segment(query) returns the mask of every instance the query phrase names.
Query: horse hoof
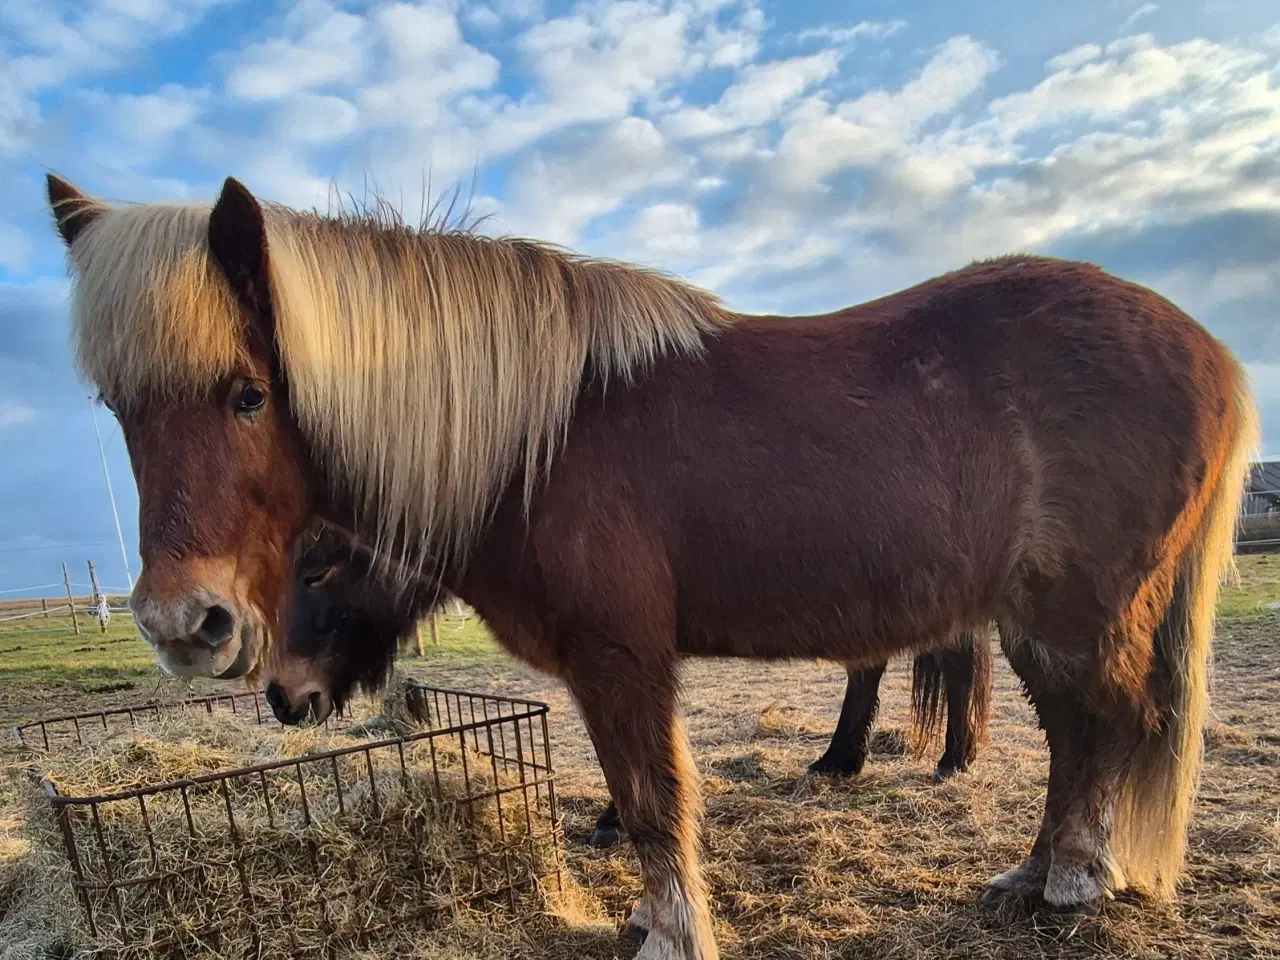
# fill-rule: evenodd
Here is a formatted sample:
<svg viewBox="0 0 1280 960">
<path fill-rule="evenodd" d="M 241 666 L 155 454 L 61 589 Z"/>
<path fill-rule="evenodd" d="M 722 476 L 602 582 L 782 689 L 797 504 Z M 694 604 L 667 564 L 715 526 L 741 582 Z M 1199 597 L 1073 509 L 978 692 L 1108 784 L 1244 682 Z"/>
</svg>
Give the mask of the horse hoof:
<svg viewBox="0 0 1280 960">
<path fill-rule="evenodd" d="M 981 897 L 981 907 L 991 910 L 999 909 L 1003 904 L 1013 902 L 1034 904 L 1042 898 L 1048 873 L 1038 861 L 1029 859 L 1018 866 L 992 879 L 987 885 Z"/>
<path fill-rule="evenodd" d="M 932 783 L 937 784 L 943 783 L 957 776 L 960 772 L 957 768 L 946 766 L 938 766 L 931 777 Z"/>
<path fill-rule="evenodd" d="M 810 764 L 807 769 L 809 773 L 822 776 L 843 777 L 857 776 L 861 771 L 862 764 L 844 763 L 823 757 Z"/>
<path fill-rule="evenodd" d="M 1047 911 L 1057 916 L 1068 918 L 1097 916 L 1101 911 L 1101 899 L 1065 904 L 1057 904 L 1047 901 L 1043 901 Z"/>
<path fill-rule="evenodd" d="M 606 849 L 619 845 L 623 842 L 624 834 L 621 830 L 611 827 L 597 827 L 587 841 L 587 845 L 595 848 Z"/>
<path fill-rule="evenodd" d="M 1099 912 L 1103 900 L 1110 895 L 1105 871 L 1096 864 L 1068 860 L 1064 862 L 1055 861 L 1048 874 L 1043 895 L 1044 903 L 1052 913 L 1067 916 L 1093 916 Z"/>
<path fill-rule="evenodd" d="M 984 910 L 994 911 L 998 910 L 1007 902 L 1022 900 L 1023 896 L 1016 891 L 1006 888 L 987 886 L 982 893 L 980 900 L 980 905 Z"/>
</svg>

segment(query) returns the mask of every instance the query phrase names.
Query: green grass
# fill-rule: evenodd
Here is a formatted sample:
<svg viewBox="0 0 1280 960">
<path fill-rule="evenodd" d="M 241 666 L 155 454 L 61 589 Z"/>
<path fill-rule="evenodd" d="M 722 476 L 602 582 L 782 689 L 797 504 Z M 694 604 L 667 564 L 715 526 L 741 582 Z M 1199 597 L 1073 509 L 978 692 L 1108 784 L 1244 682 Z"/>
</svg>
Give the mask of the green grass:
<svg viewBox="0 0 1280 960">
<path fill-rule="evenodd" d="M 474 663 L 500 659 L 507 656 L 482 621 L 478 617 L 462 618 L 442 615 L 438 620 L 438 643 L 432 643 L 428 621 L 423 621 L 420 626 L 423 647 L 427 660 L 448 663 Z"/>
<path fill-rule="evenodd" d="M 81 618 L 81 635 L 75 634 L 69 618 L 52 616 L 48 620 L 38 617 L 0 624 L 0 686 L 9 689 L 20 686 L 70 685 L 91 692 L 91 688 L 115 681 L 157 677 L 159 673 L 149 647 L 138 635 L 130 616 L 117 614 L 112 616 L 106 634 L 101 633 L 96 620 Z"/>
<path fill-rule="evenodd" d="M 1278 608 L 1266 605 L 1280 603 L 1280 554 L 1264 555 L 1246 555 L 1237 557 L 1240 582 L 1238 586 L 1224 587 L 1220 594 L 1218 614 L 1223 619 L 1243 619 L 1277 612 Z"/>
<path fill-rule="evenodd" d="M 106 634 L 100 633 L 96 621 L 82 617 L 80 636 L 74 635 L 69 618 L 53 616 L 46 620 L 39 617 L 0 624 L 0 689 L 31 693 L 42 688 L 61 686 L 92 693 L 115 682 L 147 682 L 161 678 L 148 646 L 139 637 L 129 615 L 113 615 Z M 426 660 L 404 657 L 406 665 L 436 662 L 448 664 L 498 662 L 506 656 L 480 619 L 443 616 L 439 620 L 439 644 L 431 644 L 428 622 L 424 621 L 421 628 Z M 1245 619 L 1272 614 L 1265 604 L 1280 603 L 1280 555 L 1239 557 L 1241 585 L 1223 588 L 1218 611 L 1223 619 Z"/>
</svg>

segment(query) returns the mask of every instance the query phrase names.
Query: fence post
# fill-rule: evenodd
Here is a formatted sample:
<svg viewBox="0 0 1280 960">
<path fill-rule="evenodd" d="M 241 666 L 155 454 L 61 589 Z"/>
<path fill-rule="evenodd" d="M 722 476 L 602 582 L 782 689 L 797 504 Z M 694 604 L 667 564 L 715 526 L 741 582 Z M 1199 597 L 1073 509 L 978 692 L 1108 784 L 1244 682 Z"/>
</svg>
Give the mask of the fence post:
<svg viewBox="0 0 1280 960">
<path fill-rule="evenodd" d="M 422 625 L 421 620 L 418 620 L 415 625 L 415 632 L 416 654 L 418 658 L 426 658 L 426 651 L 424 647 Z"/>
<path fill-rule="evenodd" d="M 433 609 L 430 617 L 432 645 L 439 646 L 439 636 L 438 613 Z"/>
<path fill-rule="evenodd" d="M 42 615 L 44 619 L 48 619 L 49 615 L 48 610 L 47 598 L 41 598 Z"/>
<path fill-rule="evenodd" d="M 72 618 L 74 630 L 76 635 L 80 635 L 80 630 L 76 613 L 73 594 L 69 577 L 69 572 L 65 561 L 62 565 L 64 576 L 64 580 Z"/>
<path fill-rule="evenodd" d="M 97 608 L 100 603 L 105 605 L 106 599 L 101 592 L 96 575 L 96 572 L 92 561 L 88 561 L 88 567 L 93 596 L 92 597 L 93 607 Z M 99 615 L 100 630 L 104 635 L 107 631 L 107 625 L 104 615 Z"/>
</svg>

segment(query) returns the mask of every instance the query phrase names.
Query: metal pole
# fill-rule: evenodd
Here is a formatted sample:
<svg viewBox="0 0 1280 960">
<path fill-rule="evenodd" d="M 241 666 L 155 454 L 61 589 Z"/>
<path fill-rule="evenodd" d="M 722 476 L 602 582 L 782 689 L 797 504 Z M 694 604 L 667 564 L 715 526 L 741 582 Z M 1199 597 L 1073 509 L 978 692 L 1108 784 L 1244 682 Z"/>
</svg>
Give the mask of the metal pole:
<svg viewBox="0 0 1280 960">
<path fill-rule="evenodd" d="M 88 566 L 90 581 L 93 593 L 93 607 L 99 621 L 101 633 L 105 634 L 107 630 L 106 612 L 107 608 L 106 599 L 102 593 L 98 582 L 94 565 L 92 561 L 88 561 Z"/>
<path fill-rule="evenodd" d="M 73 626 L 76 635 L 80 634 L 74 599 L 67 565 L 63 562 L 64 581 L 66 589 Z"/>
<path fill-rule="evenodd" d="M 95 435 L 99 448 L 101 463 L 111 505 L 124 567 L 130 591 L 132 591 L 134 584 L 130 569 L 127 552 L 123 536 L 110 479 L 103 445 L 96 418 L 95 400 L 90 396 L 89 400 Z"/>
</svg>

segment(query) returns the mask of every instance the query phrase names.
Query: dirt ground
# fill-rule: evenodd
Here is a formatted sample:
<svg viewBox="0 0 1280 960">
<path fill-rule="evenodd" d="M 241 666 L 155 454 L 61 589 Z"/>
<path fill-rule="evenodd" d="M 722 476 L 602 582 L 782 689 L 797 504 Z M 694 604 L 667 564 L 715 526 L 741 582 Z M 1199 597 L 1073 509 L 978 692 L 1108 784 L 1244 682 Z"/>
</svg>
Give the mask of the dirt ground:
<svg viewBox="0 0 1280 960">
<path fill-rule="evenodd" d="M 1248 564 L 1244 591 L 1218 629 L 1207 762 L 1191 832 L 1187 873 L 1175 903 L 1149 904 L 1122 896 L 1093 918 L 1062 919 L 1011 909 L 991 914 L 977 905 L 984 882 L 1023 858 L 1039 825 L 1048 755 L 1016 680 L 998 657 L 991 740 L 969 773 L 938 787 L 928 780 L 941 745 L 920 759 L 879 751 L 856 780 L 805 778 L 805 766 L 824 750 L 844 693 L 844 671 L 831 663 L 690 662 L 685 665 L 685 708 L 705 798 L 704 857 L 721 951 L 725 958 L 1034 958 L 1038 957 L 1193 958 L 1280 958 L 1280 613 L 1258 600 L 1258 585 L 1280 581 L 1280 557 Z M 601 902 L 611 921 L 621 924 L 641 887 L 632 847 L 597 852 L 583 844 L 608 797 L 594 753 L 567 696 L 556 683 L 490 651 L 482 655 L 404 661 L 405 672 L 427 683 L 531 697 L 550 703 L 553 751 L 572 878 Z M 498 950 L 478 942 L 458 957 L 623 958 L 635 953 L 610 930 L 576 931 L 538 924 Z M 0 720 L 144 698 L 157 690 L 150 681 L 89 693 L 84 685 L 60 678 L 45 688 L 17 682 L 0 692 Z M 898 662 L 885 675 L 878 731 L 906 730 L 909 662 Z M 21 824 L 0 809 L 0 848 Z"/>
<path fill-rule="evenodd" d="M 706 802 L 704 855 L 723 955 L 744 958 L 1090 957 L 1175 958 L 1280 958 L 1280 617 L 1270 615 L 1220 625 L 1208 757 L 1190 838 L 1188 872 L 1176 903 L 1156 905 L 1120 898 L 1094 918 L 1064 920 L 1012 911 L 993 915 L 976 905 L 985 881 L 1023 858 L 1040 823 L 1048 754 L 1015 677 L 999 658 L 990 743 L 968 774 L 937 787 L 928 779 L 941 749 L 921 759 L 873 754 L 860 778 L 840 781 L 805 779 L 805 766 L 824 750 L 843 694 L 844 671 L 832 664 L 719 661 L 686 664 L 685 708 Z M 608 796 L 590 744 L 563 690 L 514 664 L 482 664 L 418 670 L 422 680 L 446 685 L 508 691 L 552 704 L 553 747 L 573 871 L 621 922 L 640 888 L 636 859 L 629 846 L 613 852 L 594 851 L 583 843 Z M 885 677 L 878 730 L 906 729 L 910 664 L 897 663 Z"/>
</svg>

